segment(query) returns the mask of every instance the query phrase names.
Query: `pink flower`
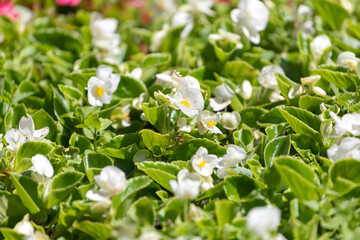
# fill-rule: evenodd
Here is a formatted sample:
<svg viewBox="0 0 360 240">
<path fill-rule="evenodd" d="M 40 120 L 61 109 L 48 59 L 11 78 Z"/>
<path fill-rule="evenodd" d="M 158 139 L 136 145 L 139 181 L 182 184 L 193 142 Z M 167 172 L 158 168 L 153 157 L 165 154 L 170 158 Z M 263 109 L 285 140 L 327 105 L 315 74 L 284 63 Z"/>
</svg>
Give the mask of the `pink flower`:
<svg viewBox="0 0 360 240">
<path fill-rule="evenodd" d="M 55 0 L 56 4 L 60 6 L 69 6 L 73 7 L 78 5 L 80 4 L 82 0 Z"/>
<path fill-rule="evenodd" d="M 9 18 L 13 21 L 15 21 L 19 16 L 19 14 L 15 12 L 14 13 L 13 4 L 9 2 L 2 2 L 2 4 L 0 0 L 0 15 L 3 15 Z"/>
</svg>

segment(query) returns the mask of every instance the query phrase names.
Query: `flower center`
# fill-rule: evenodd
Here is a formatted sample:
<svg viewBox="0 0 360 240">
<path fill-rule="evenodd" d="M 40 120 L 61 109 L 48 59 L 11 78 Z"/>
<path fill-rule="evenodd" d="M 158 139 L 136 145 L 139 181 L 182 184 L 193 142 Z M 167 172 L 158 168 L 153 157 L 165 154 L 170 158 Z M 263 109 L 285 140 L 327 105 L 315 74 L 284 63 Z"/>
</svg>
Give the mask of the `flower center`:
<svg viewBox="0 0 360 240">
<path fill-rule="evenodd" d="M 207 125 L 212 128 L 213 127 L 218 123 L 213 121 L 208 121 Z"/>
<path fill-rule="evenodd" d="M 123 116 L 125 117 L 123 118 L 130 120 L 130 118 L 129 114 L 127 114 Z"/>
<path fill-rule="evenodd" d="M 205 159 L 204 161 L 203 159 L 199 164 L 198 162 L 198 166 L 201 168 L 205 167 L 206 163 Z"/>
<path fill-rule="evenodd" d="M 102 87 L 98 87 L 95 92 L 97 92 L 95 93 L 99 96 L 102 96 L 104 92 L 104 88 Z"/>
<path fill-rule="evenodd" d="M 190 104 L 187 100 L 183 100 L 179 102 L 181 103 L 189 108 L 190 108 Z"/>
</svg>

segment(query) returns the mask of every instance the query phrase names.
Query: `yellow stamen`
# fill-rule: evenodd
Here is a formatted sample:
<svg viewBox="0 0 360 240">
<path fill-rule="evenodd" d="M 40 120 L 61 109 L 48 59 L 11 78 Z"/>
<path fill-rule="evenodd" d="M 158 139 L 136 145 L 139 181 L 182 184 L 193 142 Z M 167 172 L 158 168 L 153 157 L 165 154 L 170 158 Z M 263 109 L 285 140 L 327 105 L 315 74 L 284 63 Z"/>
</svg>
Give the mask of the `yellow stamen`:
<svg viewBox="0 0 360 240">
<path fill-rule="evenodd" d="M 161 9 L 164 10 L 165 6 L 165 4 L 164 0 L 161 0 L 157 2 L 157 6 Z"/>
<path fill-rule="evenodd" d="M 104 92 L 104 88 L 102 87 L 98 87 L 95 92 L 97 92 L 95 93 L 99 96 L 102 96 Z"/>
<path fill-rule="evenodd" d="M 202 168 L 206 165 L 206 161 L 204 159 L 202 162 L 197 165 Z"/>
<path fill-rule="evenodd" d="M 130 120 L 130 118 L 129 114 L 125 114 L 127 115 L 124 115 L 124 119 L 125 118 L 129 120 Z"/>
<path fill-rule="evenodd" d="M 183 100 L 179 102 L 181 103 L 189 108 L 190 108 L 190 104 L 187 100 Z"/>
<path fill-rule="evenodd" d="M 207 125 L 210 127 L 214 127 L 217 123 L 217 122 L 212 121 L 208 121 Z"/>
</svg>

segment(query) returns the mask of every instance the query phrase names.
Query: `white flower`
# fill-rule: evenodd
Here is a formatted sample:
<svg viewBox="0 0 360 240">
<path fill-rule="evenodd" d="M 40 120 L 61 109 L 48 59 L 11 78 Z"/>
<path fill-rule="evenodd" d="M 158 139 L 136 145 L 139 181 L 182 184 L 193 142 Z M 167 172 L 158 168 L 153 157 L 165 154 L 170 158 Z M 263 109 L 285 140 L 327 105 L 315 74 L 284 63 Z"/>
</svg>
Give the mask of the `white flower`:
<svg viewBox="0 0 360 240">
<path fill-rule="evenodd" d="M 215 115 L 211 116 L 209 111 L 205 110 L 206 111 L 202 111 L 198 117 L 198 129 L 200 134 L 203 135 L 209 130 L 213 133 L 218 134 L 222 134 L 222 132 L 216 127 L 217 121 L 218 123 L 221 119 L 221 115 L 218 111 Z"/>
<path fill-rule="evenodd" d="M 239 49 L 243 48 L 243 44 L 240 41 L 240 36 L 234 33 L 230 32 L 227 31 L 223 29 L 219 29 L 218 32 L 218 34 L 210 34 L 209 36 L 209 40 L 221 41 L 225 41 L 224 40 L 235 44 L 235 48 L 238 49 Z"/>
<path fill-rule="evenodd" d="M 177 122 L 177 126 L 178 126 L 180 131 L 187 132 L 191 132 L 191 127 L 188 125 L 187 124 L 186 118 L 185 117 L 181 117 Z"/>
<path fill-rule="evenodd" d="M 215 98 L 210 98 L 210 105 L 213 109 L 214 111 L 218 111 L 222 110 L 232 103 L 231 102 L 231 101 L 235 94 L 233 90 L 226 84 L 225 83 L 220 85 L 215 88 Z"/>
<path fill-rule="evenodd" d="M 196 198 L 199 194 L 200 191 L 201 177 L 199 176 L 195 173 L 189 173 L 189 171 L 185 168 L 178 172 L 177 179 L 179 180 L 170 180 L 169 183 L 172 190 L 176 198 L 186 200 L 192 200 Z"/>
<path fill-rule="evenodd" d="M 273 231 L 277 229 L 280 223 L 281 219 L 281 212 L 278 208 L 271 206 L 265 206 L 263 207 L 256 207 L 250 210 L 247 215 L 247 227 L 256 234 L 260 236 L 260 237 L 265 235 L 271 231 Z"/>
<path fill-rule="evenodd" d="M 101 189 L 107 193 L 112 196 L 121 193 L 125 190 L 126 184 L 126 177 L 124 172 L 120 169 L 116 167 L 112 166 L 106 166 L 101 170 L 100 175 L 98 175 L 94 177 L 96 182 L 101 188 Z"/>
<path fill-rule="evenodd" d="M 119 47 L 120 39 L 120 35 L 116 33 L 118 22 L 115 18 L 109 18 L 103 19 L 99 13 L 95 13 L 91 16 L 90 25 L 90 31 L 92 35 L 92 42 L 95 48 L 99 49 L 104 60 L 111 63 L 116 64 L 118 61 L 118 57 L 121 51 Z"/>
<path fill-rule="evenodd" d="M 325 51 L 331 47 L 331 42 L 329 38 L 325 35 L 323 34 L 314 38 L 310 45 L 311 52 L 316 60 L 320 59 L 321 57 L 325 52 Z"/>
<path fill-rule="evenodd" d="M 217 164 L 218 160 L 217 156 L 212 154 L 208 154 L 208 150 L 207 149 L 203 147 L 199 147 L 199 148 L 196 153 L 195 153 L 191 159 L 191 162 L 194 170 L 198 173 L 203 176 L 211 176 L 213 169 Z"/>
<path fill-rule="evenodd" d="M 48 135 L 49 131 L 49 128 L 47 127 L 42 128 L 38 130 L 35 130 L 35 126 L 33 120 L 31 116 L 27 114 L 27 116 L 23 116 L 20 120 L 19 125 L 19 129 L 22 134 L 27 137 L 29 141 L 39 141 L 41 140 Z"/>
<path fill-rule="evenodd" d="M 32 163 L 35 170 L 39 175 L 44 175 L 49 178 L 53 176 L 54 172 L 53 166 L 51 164 L 47 157 L 41 154 L 37 154 L 31 158 Z"/>
<path fill-rule="evenodd" d="M 200 191 L 202 192 L 207 190 L 213 187 L 214 187 L 213 180 L 214 179 L 210 176 L 202 176 L 201 180 Z"/>
<path fill-rule="evenodd" d="M 31 223 L 27 220 L 25 215 L 25 219 L 24 219 L 20 222 L 15 225 L 14 230 L 19 233 L 23 235 L 25 240 L 35 240 L 35 230 Z"/>
<path fill-rule="evenodd" d="M 212 0 L 187 0 L 187 4 L 183 5 L 181 8 L 181 10 L 186 11 L 191 11 L 203 13 L 209 16 L 214 16 L 217 14 L 212 10 L 211 9 L 214 4 L 214 1 Z"/>
<path fill-rule="evenodd" d="M 203 109 L 204 107 L 204 101 L 203 97 L 201 93 L 198 89 L 190 88 L 186 88 L 188 89 L 182 89 L 178 90 L 175 94 L 168 94 L 167 96 L 169 100 L 185 114 L 189 117 L 192 118 L 199 114 Z"/>
<path fill-rule="evenodd" d="M 139 97 L 133 99 L 132 104 L 132 105 L 135 109 L 140 110 L 142 109 L 142 105 L 141 105 L 144 101 L 145 97 L 145 93 L 141 93 L 139 96 Z"/>
<path fill-rule="evenodd" d="M 347 68 L 354 72 L 356 72 L 357 66 L 360 60 L 360 59 L 356 57 L 356 55 L 352 52 L 347 51 L 339 54 L 337 60 L 337 64 L 342 67 Z"/>
<path fill-rule="evenodd" d="M 313 27 L 313 21 L 311 20 L 312 14 L 312 9 L 305 5 L 301 5 L 298 7 L 297 14 L 297 18 L 299 22 L 299 28 L 304 32 L 311 35 L 315 33 L 315 31 Z"/>
<path fill-rule="evenodd" d="M 218 165 L 217 176 L 222 179 L 223 178 L 227 176 L 227 174 L 226 169 L 238 166 L 239 162 L 243 167 L 243 162 L 246 158 L 247 154 L 245 150 L 242 147 L 234 145 L 229 145 L 227 149 L 227 152 L 223 157 L 218 163 Z"/>
<path fill-rule="evenodd" d="M 160 240 L 162 239 L 161 235 L 154 231 L 152 231 L 144 233 L 137 238 L 137 240 Z"/>
<path fill-rule="evenodd" d="M 283 75 L 285 75 L 285 74 L 284 70 L 280 67 L 276 65 L 269 65 L 262 68 L 260 73 L 258 77 L 258 80 L 261 85 L 266 88 L 275 89 L 275 90 L 278 89 L 278 84 L 275 75 L 275 73 L 279 73 Z"/>
<path fill-rule="evenodd" d="M 97 203 L 92 206 L 92 209 L 97 210 L 101 212 L 111 206 L 112 202 L 109 195 L 106 192 L 102 191 L 89 190 L 88 192 L 87 190 L 85 197 L 88 199 L 96 202 Z"/>
<path fill-rule="evenodd" d="M 154 33 L 151 39 L 151 42 L 150 49 L 152 52 L 156 52 L 160 50 L 162 46 L 164 40 L 168 32 L 169 28 L 170 28 L 168 24 L 164 24 L 161 30 Z M 161 0 L 164 1 L 168 1 L 166 0 Z"/>
<path fill-rule="evenodd" d="M 313 76 L 312 76 L 301 78 L 301 83 L 302 83 L 309 86 L 310 90 L 316 94 L 321 96 L 326 95 L 326 91 L 321 88 L 316 86 L 314 86 L 321 78 L 321 76 L 319 75 L 315 75 Z"/>
<path fill-rule="evenodd" d="M 191 32 L 194 27 L 194 21 L 193 17 L 190 13 L 182 11 L 179 11 L 175 13 L 172 18 L 171 23 L 172 26 L 175 27 L 185 26 L 182 32 L 181 33 L 180 37 L 182 40 L 187 38 Z"/>
<path fill-rule="evenodd" d="M 87 86 L 88 94 L 88 98 L 90 105 L 95 106 L 103 106 L 103 104 L 109 104 L 112 99 L 112 95 L 117 89 L 118 85 L 120 81 L 120 76 L 112 73 L 113 70 L 110 66 L 100 65 L 96 72 L 96 76 L 91 77 L 88 82 L 88 88 Z"/>
<path fill-rule="evenodd" d="M 240 123 L 241 119 L 241 117 L 239 113 L 235 111 L 231 112 L 226 112 L 222 114 L 221 118 L 221 122 L 223 127 L 228 130 L 233 130 L 237 128 Z"/>
<path fill-rule="evenodd" d="M 297 85 L 291 87 L 288 93 L 288 98 L 291 99 L 295 98 L 295 97 L 299 96 L 305 92 L 305 90 L 302 85 L 297 84 Z"/>
<path fill-rule="evenodd" d="M 334 144 L 327 150 L 328 158 L 333 161 L 336 161 L 344 159 L 353 159 L 360 160 L 360 139 L 353 137 L 346 137 L 341 140 L 341 141 L 339 145 L 338 144 Z"/>
<path fill-rule="evenodd" d="M 345 134 L 346 133 L 350 133 L 355 136 L 360 136 L 360 114 L 356 113 L 350 113 L 343 115 L 342 119 L 339 118 L 334 112 L 330 111 L 330 116 L 334 119 L 336 123 L 334 136 L 341 136 Z"/>
<path fill-rule="evenodd" d="M 275 90 L 272 92 L 271 93 L 269 97 L 270 102 L 274 102 L 283 101 L 286 99 L 281 95 L 281 91 L 279 90 Z"/>
<path fill-rule="evenodd" d="M 261 1 L 257 0 L 241 0 L 238 5 L 238 8 L 231 10 L 231 19 L 240 26 L 246 38 L 248 38 L 252 43 L 256 44 L 260 44 L 260 37 L 259 32 L 265 30 L 269 19 L 269 11 L 267 7 Z"/>
<path fill-rule="evenodd" d="M 241 93 L 242 97 L 246 100 L 251 98 L 252 94 L 252 86 L 250 82 L 251 81 L 246 80 L 245 79 L 242 83 Z"/>
<path fill-rule="evenodd" d="M 200 91 L 201 90 L 199 81 L 195 78 L 190 76 L 186 76 L 184 77 L 179 74 L 179 72 L 174 71 L 172 75 L 171 76 L 174 88 L 177 90 L 178 89 L 184 89 L 191 88 L 196 89 Z"/>
<path fill-rule="evenodd" d="M 143 73 L 142 68 L 138 67 L 137 67 L 135 68 L 131 71 L 132 72 L 126 74 L 126 76 L 128 76 L 137 80 L 140 80 Z"/>
<path fill-rule="evenodd" d="M 7 131 L 5 135 L 5 139 L 8 144 L 8 145 L 6 148 L 14 154 L 16 154 L 18 150 L 21 146 L 23 144 L 26 142 L 26 136 L 21 133 L 20 130 L 12 129 L 11 129 Z"/>
<path fill-rule="evenodd" d="M 176 0 L 156 0 L 156 4 L 158 8 L 159 8 L 165 13 L 170 13 L 168 12 L 172 13 L 176 8 L 177 4 L 176 5 Z"/>
<path fill-rule="evenodd" d="M 29 8 L 19 5 L 14 5 L 14 12 L 19 13 L 19 32 L 22 33 L 24 32 L 31 19 L 33 18 L 33 13 Z"/>
<path fill-rule="evenodd" d="M 157 85 L 159 85 L 165 88 L 173 88 L 173 82 L 172 78 L 171 73 L 170 71 L 166 71 L 158 74 L 156 74 L 156 80 L 154 84 Z"/>
<path fill-rule="evenodd" d="M 312 12 L 311 8 L 305 5 L 299 5 L 298 9 L 297 10 L 297 16 L 300 17 L 310 17 L 312 16 Z"/>
</svg>

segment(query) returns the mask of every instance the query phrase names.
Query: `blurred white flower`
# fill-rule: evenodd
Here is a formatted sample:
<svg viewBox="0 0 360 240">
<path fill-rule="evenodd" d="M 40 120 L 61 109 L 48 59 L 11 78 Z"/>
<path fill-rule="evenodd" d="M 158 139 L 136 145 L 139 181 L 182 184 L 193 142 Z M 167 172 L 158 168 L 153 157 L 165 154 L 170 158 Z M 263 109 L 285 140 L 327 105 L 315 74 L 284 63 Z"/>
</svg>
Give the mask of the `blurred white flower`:
<svg viewBox="0 0 360 240">
<path fill-rule="evenodd" d="M 191 132 L 191 126 L 187 125 L 187 121 L 185 117 L 182 117 L 177 121 L 177 125 L 179 129 L 179 131 L 186 132 Z"/>
<path fill-rule="evenodd" d="M 143 73 L 142 68 L 138 67 L 137 67 L 135 68 L 131 71 L 132 72 L 126 74 L 126 76 L 128 76 L 137 80 L 140 80 Z"/>
<path fill-rule="evenodd" d="M 299 28 L 304 32 L 311 35 L 315 33 L 315 31 L 313 27 L 312 15 L 313 13 L 310 7 L 309 7 L 305 5 L 300 5 L 297 10 L 297 21 L 298 19 Z"/>
<path fill-rule="evenodd" d="M 312 76 L 301 78 L 301 83 L 302 83 L 309 86 L 309 89 L 316 94 L 321 96 L 326 95 L 326 91 L 321 88 L 316 86 L 314 86 L 321 78 L 321 76 L 319 75 L 315 75 L 313 76 Z"/>
<path fill-rule="evenodd" d="M 175 11 L 176 7 L 177 7 L 176 0 L 156 0 L 156 4 L 158 8 L 159 8 L 165 13 L 170 13 L 168 12 L 173 13 L 171 12 Z"/>
<path fill-rule="evenodd" d="M 283 75 L 285 75 L 285 73 L 283 69 L 279 66 L 275 65 L 269 65 L 262 68 L 260 73 L 258 77 L 258 80 L 259 82 L 263 87 L 277 90 L 278 88 L 278 84 L 275 75 L 275 73 L 279 73 Z"/>
<path fill-rule="evenodd" d="M 0 151 L 4 150 L 3 149 L 3 145 L 2 140 L 3 134 L 0 134 Z"/>
<path fill-rule="evenodd" d="M 156 74 L 156 80 L 154 84 L 157 85 L 159 85 L 165 88 L 172 88 L 174 87 L 172 78 L 171 74 L 172 75 L 170 71 L 166 71 L 161 73 Z"/>
<path fill-rule="evenodd" d="M 226 84 L 225 83 L 216 87 L 215 90 L 214 95 L 215 93 L 215 98 L 210 98 L 210 105 L 214 111 L 219 111 L 224 109 L 229 105 L 231 104 L 231 101 L 235 94 L 233 90 Z"/>
<path fill-rule="evenodd" d="M 291 99 L 295 98 L 295 97 L 299 96 L 305 92 L 305 90 L 302 85 L 297 84 L 297 85 L 291 87 L 288 93 L 288 98 Z"/>
<path fill-rule="evenodd" d="M 285 99 L 282 95 L 280 90 L 275 90 L 273 91 L 272 91 L 269 97 L 270 102 L 273 102 L 284 101 Z"/>
<path fill-rule="evenodd" d="M 216 15 L 215 11 L 214 11 L 211 9 L 214 4 L 214 1 L 212 0 L 187 0 L 185 5 L 182 5 L 180 9 L 182 11 L 189 11 L 197 13 L 197 12 L 205 14 L 209 16 L 214 16 Z"/>
<path fill-rule="evenodd" d="M 14 228 L 15 231 L 23 235 L 25 240 L 35 240 L 35 230 L 31 223 L 28 220 L 28 215 L 26 215 L 22 221 L 17 223 Z"/>
<path fill-rule="evenodd" d="M 164 40 L 168 31 L 170 28 L 171 27 L 167 24 L 164 24 L 162 27 L 162 29 L 156 32 L 152 35 L 150 49 L 153 53 L 154 52 L 160 51 L 161 48 Z M 168 1 L 166 0 L 161 0 L 164 1 Z"/>
<path fill-rule="evenodd" d="M 135 109 L 140 110 L 142 109 L 142 105 L 141 105 L 144 101 L 146 93 L 145 95 L 145 93 L 141 93 L 139 96 L 139 97 L 133 99 L 132 104 L 132 105 Z M 128 113 L 129 115 L 129 112 Z"/>
<path fill-rule="evenodd" d="M 264 236 L 270 232 L 276 230 L 278 227 L 280 223 L 281 219 L 281 212 L 278 208 L 271 206 L 266 206 L 262 207 L 256 207 L 250 210 L 247 215 L 246 220 L 247 218 L 247 227 L 256 234 L 261 237 Z"/>
<path fill-rule="evenodd" d="M 337 64 L 342 67 L 347 68 L 354 72 L 356 72 L 357 66 L 360 60 L 360 59 L 356 57 L 356 55 L 352 52 L 346 51 L 339 54 L 337 60 Z"/>
<path fill-rule="evenodd" d="M 5 135 L 5 139 L 8 144 L 7 149 L 14 154 L 16 154 L 18 150 L 21 146 L 23 144 L 26 142 L 26 136 L 21 133 L 20 130 L 12 129 L 11 129 L 7 131 Z"/>
<path fill-rule="evenodd" d="M 235 48 L 238 49 L 239 49 L 243 48 L 243 44 L 240 41 L 240 36 L 237 34 L 230 32 L 227 31 L 223 29 L 218 29 L 218 34 L 210 34 L 208 38 L 209 38 L 209 40 L 221 41 L 225 41 L 224 40 L 232 43 L 235 44 Z"/>
<path fill-rule="evenodd" d="M 315 60 L 319 60 L 321 57 L 325 52 L 325 51 L 331 47 L 331 42 L 329 38 L 325 35 L 323 34 L 314 38 L 310 45 L 311 52 L 315 59 Z"/>
<path fill-rule="evenodd" d="M 218 134 L 222 134 L 222 132 L 216 127 L 217 121 L 218 123 L 221 119 L 221 114 L 218 112 L 214 115 L 211 116 L 209 111 L 205 110 L 206 111 L 202 111 L 198 117 L 198 129 L 200 134 L 203 135 L 209 130 L 210 131 L 213 133 Z"/>
<path fill-rule="evenodd" d="M 162 239 L 161 235 L 154 231 L 149 231 L 151 232 L 147 232 L 140 235 L 137 239 L 138 240 L 160 240 Z"/>
<path fill-rule="evenodd" d="M 238 8 L 231 10 L 231 19 L 240 26 L 246 38 L 250 40 L 253 44 L 260 44 L 260 37 L 259 32 L 265 30 L 268 22 L 270 13 L 268 9 L 265 4 L 258 0 L 241 0 L 238 5 Z"/>
<path fill-rule="evenodd" d="M 19 32 L 22 33 L 24 32 L 31 19 L 33 18 L 33 12 L 28 8 L 21 5 L 14 5 L 14 12 L 18 13 L 19 15 L 19 19 L 18 17 L 19 23 Z"/>
<path fill-rule="evenodd" d="M 35 130 L 35 126 L 33 120 L 31 116 L 27 114 L 27 115 L 22 117 L 20 120 L 19 125 L 19 129 L 22 134 L 27 137 L 29 141 L 39 141 L 41 140 L 48 135 L 49 131 L 49 127 L 45 127 L 38 130 Z"/>
<path fill-rule="evenodd" d="M 94 47 L 99 49 L 104 60 L 111 63 L 116 64 L 118 61 L 118 57 L 121 51 L 119 47 L 120 39 L 120 35 L 116 31 L 118 25 L 118 21 L 113 18 L 108 18 L 104 19 L 99 13 L 93 13 L 91 17 L 90 24 L 90 30 L 92 37 L 92 43 Z"/>
<path fill-rule="evenodd" d="M 208 150 L 207 149 L 203 147 L 199 147 L 199 148 L 196 153 L 195 153 L 191 159 L 191 162 L 194 170 L 198 173 L 203 176 L 211 176 L 212 173 L 214 168 L 217 164 L 219 160 L 216 155 L 210 154 L 208 154 Z"/>
<path fill-rule="evenodd" d="M 40 175 L 43 175 L 49 178 L 51 178 L 54 174 L 54 170 L 52 165 L 46 156 L 45 156 L 41 154 L 37 154 L 31 158 L 34 170 Z"/>
<path fill-rule="evenodd" d="M 192 200 L 196 198 L 199 195 L 200 191 L 201 178 L 195 173 L 189 173 L 187 169 L 183 169 L 178 173 L 177 178 L 179 180 L 170 180 L 169 183 L 172 190 L 176 198 L 186 200 Z"/>
<path fill-rule="evenodd" d="M 340 119 L 334 112 L 330 111 L 330 115 L 335 121 L 336 122 L 334 135 L 332 136 L 339 137 L 346 133 L 350 133 L 355 136 L 360 136 L 360 114 L 356 113 L 350 113 L 346 114 Z"/>
<path fill-rule="evenodd" d="M 344 159 L 353 159 L 360 160 L 360 139 L 353 137 L 346 137 L 341 140 L 341 141 L 339 145 L 338 144 L 334 144 L 327 150 L 328 158 L 333 161 L 336 161 Z"/>
<path fill-rule="evenodd" d="M 243 167 L 243 162 L 246 158 L 247 154 L 245 150 L 242 147 L 230 144 L 227 149 L 227 152 L 218 163 L 217 168 L 218 168 L 217 172 L 217 176 L 222 179 L 228 175 L 226 171 L 226 169 L 238 166 L 239 162 Z"/>
<path fill-rule="evenodd" d="M 174 90 L 180 89 L 184 89 L 191 88 L 196 89 L 200 91 L 201 90 L 199 81 L 195 78 L 191 76 L 186 76 L 184 77 L 179 74 L 179 72 L 174 71 L 172 75 L 171 76 L 174 88 L 176 89 Z"/>
<path fill-rule="evenodd" d="M 120 169 L 116 167 L 112 166 L 106 166 L 101 170 L 100 175 L 97 175 L 94 177 L 96 182 L 101 189 L 102 190 L 107 193 L 111 196 L 122 193 L 125 189 L 126 185 L 126 177 L 124 172 Z"/>
<path fill-rule="evenodd" d="M 310 17 L 312 16 L 312 12 L 311 8 L 305 5 L 299 5 L 298 9 L 297 10 L 297 16 L 300 17 Z"/>
<path fill-rule="evenodd" d="M 236 129 L 239 125 L 241 120 L 241 117 L 239 113 L 235 111 L 231 112 L 226 112 L 222 114 L 221 118 L 221 122 L 223 127 L 228 130 L 232 130 Z"/>
<path fill-rule="evenodd" d="M 117 90 L 120 80 L 120 76 L 117 74 L 112 74 L 113 70 L 110 66 L 100 65 L 96 72 L 96 76 L 91 77 L 88 82 L 88 88 L 87 86 L 88 94 L 88 100 L 91 106 L 103 106 L 103 104 L 109 104 L 112 99 L 112 94 Z"/>
<path fill-rule="evenodd" d="M 185 89 L 181 89 L 175 92 L 175 94 L 170 94 L 166 95 L 168 99 L 186 115 L 191 118 L 192 118 L 199 114 L 204 108 L 204 101 L 203 97 L 201 93 L 198 89 L 191 88 L 187 88 Z"/>
<path fill-rule="evenodd" d="M 242 82 L 241 95 L 245 100 L 246 100 L 250 99 L 252 95 L 252 86 L 250 82 L 251 81 L 245 80 Z"/>
<path fill-rule="evenodd" d="M 110 207 L 112 203 L 112 200 L 111 200 L 109 195 L 106 192 L 102 191 L 101 191 L 90 190 L 86 192 L 85 197 L 90 200 L 93 201 L 97 202 L 93 207 L 92 209 L 97 209 L 95 210 L 101 211 L 106 209 Z"/>
<path fill-rule="evenodd" d="M 193 17 L 190 13 L 183 11 L 179 11 L 175 13 L 172 18 L 171 23 L 172 26 L 175 27 L 185 26 L 182 32 L 181 33 L 180 37 L 182 40 L 187 38 L 193 29 L 194 27 L 194 21 Z"/>
</svg>

